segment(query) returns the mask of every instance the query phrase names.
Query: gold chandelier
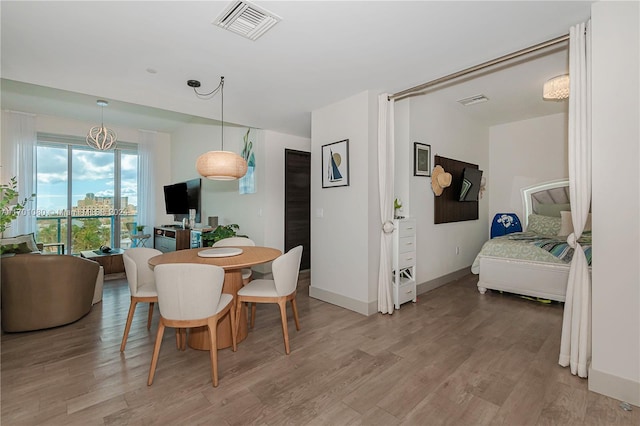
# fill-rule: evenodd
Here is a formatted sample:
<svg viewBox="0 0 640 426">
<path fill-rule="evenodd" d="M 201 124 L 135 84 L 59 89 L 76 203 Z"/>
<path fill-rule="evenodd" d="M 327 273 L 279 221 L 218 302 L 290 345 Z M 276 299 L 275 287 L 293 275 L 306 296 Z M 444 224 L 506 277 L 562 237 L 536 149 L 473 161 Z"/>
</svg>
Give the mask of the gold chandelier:
<svg viewBox="0 0 640 426">
<path fill-rule="evenodd" d="M 546 81 L 543 87 L 543 99 L 548 100 L 563 100 L 569 98 L 569 87 L 570 79 L 568 74 L 557 76 Z"/>
<path fill-rule="evenodd" d="M 196 80 L 188 80 L 187 85 L 193 88 L 198 97 L 212 97 L 219 91 L 221 95 L 221 151 L 209 151 L 199 156 L 196 162 L 196 168 L 199 174 L 204 177 L 213 180 L 234 180 L 243 177 L 247 171 L 247 163 L 244 158 L 234 152 L 224 151 L 224 97 L 223 93 L 224 85 L 224 77 L 221 77 L 219 86 L 211 92 L 204 94 L 197 91 L 201 84 Z"/>
<path fill-rule="evenodd" d="M 103 151 L 115 148 L 117 137 L 116 133 L 112 130 L 105 127 L 103 121 L 104 106 L 108 106 L 108 102 L 105 100 L 97 100 L 97 104 L 101 107 L 101 125 L 92 127 L 89 131 L 86 138 L 86 143 L 94 149 Z"/>
</svg>

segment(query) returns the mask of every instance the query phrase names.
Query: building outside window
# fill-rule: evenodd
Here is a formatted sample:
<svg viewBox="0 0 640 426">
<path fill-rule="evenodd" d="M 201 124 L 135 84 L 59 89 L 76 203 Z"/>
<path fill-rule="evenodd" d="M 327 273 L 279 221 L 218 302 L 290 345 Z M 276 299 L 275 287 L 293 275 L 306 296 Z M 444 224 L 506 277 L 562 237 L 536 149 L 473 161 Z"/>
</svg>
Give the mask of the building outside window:
<svg viewBox="0 0 640 426">
<path fill-rule="evenodd" d="M 38 134 L 36 173 L 36 191 L 37 241 L 46 244 L 46 251 L 78 255 L 82 250 L 94 250 L 103 245 L 114 247 L 127 248 L 131 246 L 131 226 L 127 227 L 127 223 L 135 223 L 137 211 L 137 145 L 119 142 L 116 150 L 100 151 L 88 147 L 81 138 Z"/>
</svg>

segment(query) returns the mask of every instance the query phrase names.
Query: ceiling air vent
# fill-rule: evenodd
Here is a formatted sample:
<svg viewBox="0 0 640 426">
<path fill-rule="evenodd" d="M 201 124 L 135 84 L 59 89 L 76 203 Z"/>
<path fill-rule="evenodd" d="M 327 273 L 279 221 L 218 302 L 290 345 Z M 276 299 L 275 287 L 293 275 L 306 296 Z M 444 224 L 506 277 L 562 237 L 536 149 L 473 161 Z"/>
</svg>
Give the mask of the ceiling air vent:
<svg viewBox="0 0 640 426">
<path fill-rule="evenodd" d="M 480 103 L 486 102 L 489 100 L 486 96 L 482 94 L 478 94 L 470 97 L 458 100 L 456 101 L 465 106 L 468 106 Z"/>
<path fill-rule="evenodd" d="M 281 20 L 280 17 L 247 1 L 236 1 L 232 3 L 215 19 L 214 24 L 221 27 L 252 40 L 256 40 L 261 36 L 269 29 Z"/>
</svg>

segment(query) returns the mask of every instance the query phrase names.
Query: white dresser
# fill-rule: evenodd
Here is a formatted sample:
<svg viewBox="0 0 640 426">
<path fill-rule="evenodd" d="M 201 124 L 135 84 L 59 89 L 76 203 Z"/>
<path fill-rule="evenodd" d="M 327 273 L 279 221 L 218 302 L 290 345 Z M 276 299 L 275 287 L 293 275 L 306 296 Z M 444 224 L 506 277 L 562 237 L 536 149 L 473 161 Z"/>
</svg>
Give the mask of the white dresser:
<svg viewBox="0 0 640 426">
<path fill-rule="evenodd" d="M 401 304 L 410 301 L 417 302 L 417 294 L 415 274 L 416 272 L 416 223 L 415 219 L 397 219 L 393 221 L 395 229 L 393 233 L 393 296 L 395 309 L 399 309 Z"/>
</svg>

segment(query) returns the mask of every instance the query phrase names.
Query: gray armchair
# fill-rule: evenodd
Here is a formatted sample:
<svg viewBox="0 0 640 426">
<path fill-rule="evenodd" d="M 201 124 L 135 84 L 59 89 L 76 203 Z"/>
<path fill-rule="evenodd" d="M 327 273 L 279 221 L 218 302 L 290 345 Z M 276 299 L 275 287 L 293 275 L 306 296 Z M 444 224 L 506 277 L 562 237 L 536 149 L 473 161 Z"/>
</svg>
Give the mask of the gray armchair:
<svg viewBox="0 0 640 426">
<path fill-rule="evenodd" d="M 7 332 L 29 331 L 54 327 L 74 322 L 86 315 L 91 309 L 96 282 L 100 267 L 98 263 L 84 258 L 65 255 L 52 255 L 24 254 L 2 258 L 0 267 L 1 271 L 1 309 L 2 329 Z"/>
</svg>

